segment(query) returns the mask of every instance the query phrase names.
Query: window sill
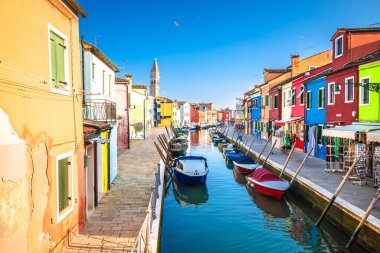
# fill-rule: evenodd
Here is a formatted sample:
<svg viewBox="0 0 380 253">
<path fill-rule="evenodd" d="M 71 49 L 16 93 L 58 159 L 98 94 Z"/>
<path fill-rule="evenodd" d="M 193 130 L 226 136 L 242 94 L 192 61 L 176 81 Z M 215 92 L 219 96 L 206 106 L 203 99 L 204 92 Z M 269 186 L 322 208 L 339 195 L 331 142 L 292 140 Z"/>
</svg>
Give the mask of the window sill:
<svg viewBox="0 0 380 253">
<path fill-rule="evenodd" d="M 364 104 L 360 103 L 359 106 L 369 106 L 371 104 L 369 103 Z"/>
<path fill-rule="evenodd" d="M 343 53 L 339 55 L 334 55 L 334 59 L 338 58 L 344 55 L 343 54 Z"/>
<path fill-rule="evenodd" d="M 63 90 L 52 88 L 51 87 L 51 92 L 57 94 L 68 96 L 70 96 L 70 90 Z"/>
<path fill-rule="evenodd" d="M 62 214 L 58 213 L 57 214 L 57 225 L 60 222 L 71 213 L 74 209 L 73 204 L 72 206 L 66 209 Z"/>
<path fill-rule="evenodd" d="M 345 99 L 345 103 L 353 103 L 354 101 L 355 100 L 350 101 L 346 101 Z"/>
</svg>

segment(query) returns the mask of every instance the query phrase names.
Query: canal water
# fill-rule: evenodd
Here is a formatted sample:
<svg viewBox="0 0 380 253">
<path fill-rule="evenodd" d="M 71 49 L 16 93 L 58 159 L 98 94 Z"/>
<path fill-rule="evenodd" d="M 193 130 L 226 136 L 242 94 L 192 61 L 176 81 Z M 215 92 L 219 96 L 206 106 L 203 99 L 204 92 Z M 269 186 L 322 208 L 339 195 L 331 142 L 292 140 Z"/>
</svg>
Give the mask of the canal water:
<svg viewBox="0 0 380 253">
<path fill-rule="evenodd" d="M 280 201 L 265 197 L 246 187 L 244 178 L 232 170 L 232 166 L 227 166 L 218 148 L 213 146 L 207 131 L 190 132 L 190 147 L 189 151 L 191 155 L 202 155 L 208 159 L 209 172 L 206 185 L 197 187 L 185 187 L 173 181 L 164 198 L 164 207 L 161 238 L 161 253 L 214 252 L 349 252 L 361 253 L 366 251 L 354 244 L 349 251 L 343 248 L 349 239 L 332 226 L 325 223 L 320 230 L 314 224 L 317 218 L 315 213 L 296 199 L 292 194 L 287 192 L 284 199 Z"/>
</svg>

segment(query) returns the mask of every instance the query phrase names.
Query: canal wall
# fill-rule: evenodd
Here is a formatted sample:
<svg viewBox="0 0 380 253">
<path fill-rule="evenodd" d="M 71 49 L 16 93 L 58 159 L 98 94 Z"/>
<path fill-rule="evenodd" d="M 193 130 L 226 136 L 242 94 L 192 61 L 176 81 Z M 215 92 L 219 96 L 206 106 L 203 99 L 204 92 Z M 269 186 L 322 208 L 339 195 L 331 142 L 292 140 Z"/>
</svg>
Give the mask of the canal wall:
<svg viewBox="0 0 380 253">
<path fill-rule="evenodd" d="M 352 204 L 346 199 L 339 197 L 337 197 L 333 205 L 325 218 L 329 222 L 342 231 L 348 236 L 351 236 L 363 216 L 365 211 L 357 206 Z M 302 176 L 301 172 L 292 185 L 291 190 L 299 199 L 306 203 L 311 207 L 320 215 L 333 195 L 332 191 L 322 187 L 320 183 L 316 183 L 308 178 Z M 370 215 L 358 235 L 356 242 L 371 252 L 380 252 L 380 218 Z M 283 155 L 284 158 L 282 163 L 273 160 L 269 156 L 265 167 L 278 174 L 281 170 L 287 156 Z M 250 157 L 256 159 L 263 145 L 263 141 L 254 148 L 248 153 Z M 289 180 L 295 175 L 295 169 L 288 169 L 289 165 L 288 166 L 284 173 L 285 179 Z M 261 162 L 265 160 L 270 148 L 269 144 L 264 153 L 260 158 Z M 228 140 L 236 144 L 236 141 L 231 139 L 229 135 L 230 129 L 226 134 Z M 252 138 L 246 145 L 242 145 L 245 150 L 249 148 Z M 370 202 L 371 201 L 363 201 L 368 205 L 362 204 L 364 210 L 366 209 Z M 366 196 L 362 199 L 372 198 L 374 196 L 367 196 L 369 191 L 365 191 Z M 335 183 L 336 187 L 340 184 L 339 176 Z M 274 153 L 282 153 L 279 149 L 275 149 Z M 306 162 L 304 170 L 308 170 L 308 165 Z M 320 169 L 320 173 L 325 173 L 321 167 Z M 374 210 L 378 215 L 379 210 Z M 323 228 L 323 221 L 321 225 Z"/>
</svg>

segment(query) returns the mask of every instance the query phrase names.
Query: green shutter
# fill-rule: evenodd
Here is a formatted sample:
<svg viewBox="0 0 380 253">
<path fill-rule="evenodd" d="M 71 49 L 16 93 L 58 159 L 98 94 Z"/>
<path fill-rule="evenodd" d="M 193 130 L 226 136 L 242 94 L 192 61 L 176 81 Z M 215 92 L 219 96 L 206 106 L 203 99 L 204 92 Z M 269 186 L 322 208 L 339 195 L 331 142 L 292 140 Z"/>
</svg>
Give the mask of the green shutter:
<svg viewBox="0 0 380 253">
<path fill-rule="evenodd" d="M 322 107 L 326 106 L 325 105 L 325 91 L 326 90 L 322 89 L 322 99 L 321 104 L 322 102 Z"/>
<path fill-rule="evenodd" d="M 51 77 L 51 82 L 53 87 L 55 88 L 57 85 L 57 76 L 56 57 L 56 36 L 54 33 L 50 32 L 50 51 Z"/>
<path fill-rule="evenodd" d="M 269 106 L 269 95 L 266 95 L 265 98 L 265 105 L 268 106 Z"/>
<path fill-rule="evenodd" d="M 65 61 L 64 57 L 65 49 L 64 40 L 61 38 L 57 36 L 56 37 L 56 42 L 57 40 L 56 46 L 57 54 L 56 52 L 57 72 L 57 79 L 58 83 L 57 84 L 59 89 L 64 90 L 66 89 L 65 70 L 65 66 L 64 65 Z"/>
<path fill-rule="evenodd" d="M 65 158 L 58 161 L 58 171 L 59 195 L 59 211 L 63 210 L 68 206 L 69 202 L 69 191 L 68 172 L 68 162 L 69 164 L 68 158 Z"/>
</svg>

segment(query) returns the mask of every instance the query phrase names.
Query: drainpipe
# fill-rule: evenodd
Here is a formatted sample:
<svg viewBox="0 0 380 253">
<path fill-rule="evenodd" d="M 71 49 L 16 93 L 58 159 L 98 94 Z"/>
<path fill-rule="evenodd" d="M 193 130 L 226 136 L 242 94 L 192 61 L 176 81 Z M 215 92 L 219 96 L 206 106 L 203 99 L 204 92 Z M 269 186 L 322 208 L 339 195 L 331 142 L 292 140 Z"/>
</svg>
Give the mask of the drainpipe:
<svg viewBox="0 0 380 253">
<path fill-rule="evenodd" d="M 98 176 L 97 171 L 98 167 L 97 160 L 97 142 L 93 143 L 93 147 L 94 165 L 94 181 L 95 179 L 94 186 L 94 202 L 95 207 L 98 206 Z"/>
<path fill-rule="evenodd" d="M 144 117 L 143 115 L 144 119 L 143 117 L 144 127 L 144 141 L 146 137 L 146 102 L 147 98 L 146 96 L 143 102 L 144 114 L 143 112 Z"/>
<path fill-rule="evenodd" d="M 108 155 L 107 163 L 108 171 L 108 182 L 107 186 L 108 185 L 107 189 L 110 190 L 110 156 L 111 158 L 110 154 L 110 150 L 111 138 L 110 140 L 111 136 L 111 129 L 112 129 L 112 128 L 107 131 L 108 137 L 108 138 L 110 141 L 107 146 L 108 152 L 107 151 Z"/>
<path fill-rule="evenodd" d="M 129 96 L 129 85 L 130 84 L 126 85 L 126 91 L 127 107 L 127 136 L 128 141 L 127 144 L 127 149 L 130 149 L 130 130 L 129 121 L 130 123 L 129 116 L 130 105 Z"/>
</svg>

